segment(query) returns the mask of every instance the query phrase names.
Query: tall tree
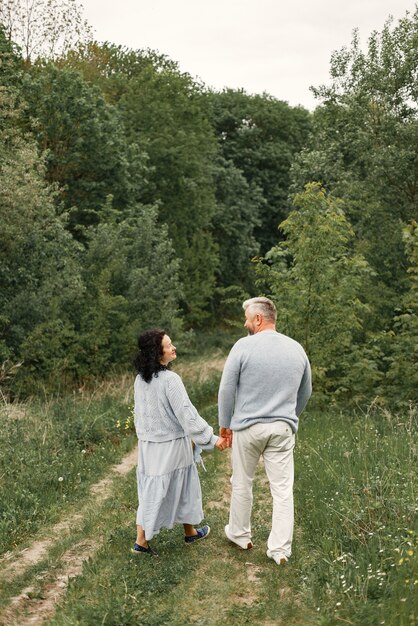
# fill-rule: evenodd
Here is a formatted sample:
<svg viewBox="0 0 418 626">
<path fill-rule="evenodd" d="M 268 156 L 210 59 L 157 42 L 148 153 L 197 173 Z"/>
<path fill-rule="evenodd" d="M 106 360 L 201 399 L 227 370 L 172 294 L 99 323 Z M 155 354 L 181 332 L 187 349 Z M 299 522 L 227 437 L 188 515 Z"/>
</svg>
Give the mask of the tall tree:
<svg viewBox="0 0 418 626">
<path fill-rule="evenodd" d="M 214 163 L 217 153 L 216 139 L 202 104 L 202 87 L 193 81 L 189 75 L 180 72 L 176 64 L 151 52 L 126 50 L 107 44 L 102 47 L 93 44 L 81 50 L 80 55 L 70 54 L 67 62 L 72 66 L 80 68 L 86 78 L 100 85 L 107 98 L 118 108 L 123 118 L 129 143 L 137 144 L 148 156 L 148 185 L 141 201 L 147 204 L 159 203 L 159 223 L 166 223 L 178 257 L 181 261 L 180 270 L 184 291 L 183 307 L 189 324 L 201 323 L 207 315 L 206 309 L 213 296 L 219 262 L 217 248 L 212 232 L 212 219 L 216 212 L 214 173 Z"/>
<path fill-rule="evenodd" d="M 259 223 L 255 229 L 255 236 L 264 254 L 276 242 L 278 225 L 288 214 L 291 208 L 288 200 L 290 179 L 289 174 L 291 164 L 295 154 L 303 147 L 310 128 L 310 115 L 307 110 L 299 107 L 293 108 L 286 103 L 267 95 L 249 95 L 242 90 L 227 89 L 220 93 L 212 93 L 208 95 L 208 111 L 217 135 L 221 152 L 225 159 L 232 162 L 243 174 L 251 188 L 260 188 L 262 201 L 253 206 Z"/>
<path fill-rule="evenodd" d="M 75 45 L 91 38 L 91 28 L 82 16 L 82 6 L 75 0 L 0 0 L 0 22 L 4 28 L 6 37 L 20 47 L 27 62 L 39 57 L 56 58 L 64 54 Z"/>
<path fill-rule="evenodd" d="M 352 250 L 353 230 L 344 213 L 342 202 L 328 195 L 317 182 L 306 186 L 306 190 L 294 197 L 294 209 L 280 227 L 286 238 L 270 250 L 264 261 L 258 263 L 259 285 L 272 296 L 279 309 L 279 325 L 282 330 L 302 343 L 312 362 L 317 390 L 345 393 L 355 391 L 356 385 L 362 390 L 371 388 L 378 378 L 373 362 L 368 363 L 365 355 L 359 356 L 358 344 L 361 339 L 367 306 L 360 299 L 363 284 L 368 281 L 370 270 L 365 259 Z M 360 363 L 363 370 L 360 380 L 358 374 Z"/>
<path fill-rule="evenodd" d="M 355 33 L 351 46 L 335 53 L 331 60 L 331 85 L 317 88 L 315 92 L 321 103 L 314 115 L 314 132 L 310 144 L 293 168 L 294 190 L 300 190 L 308 181 L 319 181 L 335 194 L 347 200 L 347 211 L 356 233 L 358 250 L 363 253 L 376 272 L 376 281 L 368 295 L 375 313 L 371 324 L 377 329 L 389 322 L 393 308 L 406 285 L 405 280 L 406 259 L 402 237 L 402 226 L 415 215 L 418 198 L 418 97 L 416 74 L 418 63 L 418 7 L 413 14 L 408 14 L 395 25 L 389 19 L 381 33 L 375 32 L 371 35 L 366 51 L 361 48 L 359 34 Z"/>
<path fill-rule="evenodd" d="M 145 185 L 145 158 L 134 144 L 128 145 L 120 115 L 114 107 L 106 103 L 98 87 L 85 81 L 79 72 L 66 68 L 61 69 L 51 64 L 35 68 L 25 76 L 24 93 L 27 104 L 26 116 L 32 121 L 31 126 L 41 152 L 46 152 L 47 174 L 48 181 L 59 185 L 65 209 L 70 209 L 70 228 L 75 232 L 100 220 L 100 208 L 105 205 L 108 194 L 113 196 L 114 205 L 121 210 L 139 201 Z"/>
<path fill-rule="evenodd" d="M 418 271 L 418 223 L 413 219 L 410 224 L 404 229 L 404 239 L 409 265 L 407 270 L 408 282 L 408 288 L 401 299 L 396 309 L 391 330 L 383 334 L 382 342 L 386 351 L 386 362 L 387 368 L 382 395 L 387 396 L 398 405 L 408 406 L 416 397 L 416 391 L 418 387 Z"/>
<path fill-rule="evenodd" d="M 226 161 L 223 157 L 219 157 L 215 173 L 217 212 L 213 220 L 214 236 L 219 249 L 220 264 L 217 285 L 221 288 L 227 288 L 231 286 L 240 286 L 249 291 L 253 290 L 252 276 L 250 269 L 250 259 L 259 253 L 260 247 L 254 236 L 254 230 L 260 224 L 260 220 L 257 209 L 264 203 L 260 188 L 249 184 L 241 171 L 236 167 L 232 161 Z"/>
<path fill-rule="evenodd" d="M 62 219 L 56 216 L 54 191 L 45 182 L 44 175 L 45 169 L 34 142 L 22 133 L 23 102 L 19 84 L 13 85 L 13 70 L 18 69 L 19 63 L 0 31 L 1 79 L 3 84 L 0 95 L 0 222 L 2 226 L 0 230 L 0 362 L 7 361 L 12 364 L 24 361 L 18 375 L 22 379 L 35 373 L 46 376 L 54 371 L 58 374 L 69 367 L 67 348 L 75 341 L 71 306 L 83 291 L 78 260 L 79 249 L 67 231 Z"/>
<path fill-rule="evenodd" d="M 152 326 L 161 326 L 175 332 L 181 328 L 179 309 L 182 288 L 179 279 L 179 263 L 175 256 L 172 244 L 168 237 L 167 227 L 157 223 L 157 207 L 134 207 L 124 212 L 123 217 L 108 204 L 106 221 L 88 230 L 88 246 L 84 256 L 83 271 L 86 293 L 83 301 L 79 303 L 79 333 L 80 339 L 78 365 L 78 372 L 81 377 L 92 373 L 103 374 L 110 364 L 130 364 L 138 332 Z"/>
</svg>

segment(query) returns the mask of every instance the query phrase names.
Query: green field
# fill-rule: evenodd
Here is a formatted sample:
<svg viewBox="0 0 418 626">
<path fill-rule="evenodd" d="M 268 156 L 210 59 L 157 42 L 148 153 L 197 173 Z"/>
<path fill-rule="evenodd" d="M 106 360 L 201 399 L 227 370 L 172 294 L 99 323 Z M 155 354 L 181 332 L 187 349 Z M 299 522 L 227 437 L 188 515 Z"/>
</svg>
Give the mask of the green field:
<svg viewBox="0 0 418 626">
<path fill-rule="evenodd" d="M 269 491 L 261 465 L 257 474 L 253 515 L 254 550 L 242 552 L 227 543 L 222 531 L 228 515 L 230 469 L 228 452 L 205 454 L 206 473 L 200 469 L 206 519 L 213 529 L 207 541 L 191 546 L 184 546 L 181 527 L 163 531 L 152 541 L 159 558 L 137 557 L 129 552 L 135 536 L 136 487 L 134 467 L 124 476 L 113 476 L 107 496 L 96 502 L 89 487 L 110 474 L 110 468 L 136 445 L 130 422 L 130 382 L 125 380 L 97 390 L 46 403 L 3 407 L 1 413 L 1 505 L 0 624 L 45 623 L 56 626 L 80 625 L 211 626 L 251 624 L 256 626 L 299 625 L 415 626 L 418 620 L 417 600 L 418 594 L 416 503 L 417 471 L 417 428 L 415 411 L 394 415 L 372 406 L 366 411 L 318 410 L 313 403 L 302 416 L 296 451 L 296 509 L 294 554 L 287 567 L 279 568 L 264 555 L 271 514 Z M 195 362 L 181 372 L 193 400 L 207 420 L 216 426 L 216 394 L 219 377 L 219 362 L 212 368 Z M 38 560 L 25 564 L 25 549 L 38 539 L 51 542 Z M 62 533 L 53 533 L 54 524 L 78 514 L 77 521 Z M 9 570 L 12 563 L 21 563 L 20 570 Z M 52 589 L 60 590 L 52 601 Z"/>
</svg>

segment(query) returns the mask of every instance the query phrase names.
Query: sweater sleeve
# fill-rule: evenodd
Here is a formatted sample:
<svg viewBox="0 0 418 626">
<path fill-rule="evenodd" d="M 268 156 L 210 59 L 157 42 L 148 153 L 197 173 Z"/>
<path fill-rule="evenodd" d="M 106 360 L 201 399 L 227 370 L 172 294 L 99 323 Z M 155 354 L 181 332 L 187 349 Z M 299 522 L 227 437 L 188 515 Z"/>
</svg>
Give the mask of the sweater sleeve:
<svg viewBox="0 0 418 626">
<path fill-rule="evenodd" d="M 199 414 L 189 398 L 181 378 L 177 375 L 170 377 L 167 387 L 167 398 L 174 413 L 185 433 L 197 444 L 204 449 L 213 449 L 219 437 L 213 434 L 213 429 Z"/>
<path fill-rule="evenodd" d="M 234 411 L 236 392 L 240 374 L 240 352 L 235 345 L 231 350 L 225 363 L 221 379 L 218 397 L 219 419 L 219 426 L 222 427 L 229 428 Z"/>
<path fill-rule="evenodd" d="M 311 368 L 307 358 L 304 372 L 298 391 L 297 395 L 296 414 L 299 417 L 306 405 L 311 395 L 312 391 Z"/>
</svg>

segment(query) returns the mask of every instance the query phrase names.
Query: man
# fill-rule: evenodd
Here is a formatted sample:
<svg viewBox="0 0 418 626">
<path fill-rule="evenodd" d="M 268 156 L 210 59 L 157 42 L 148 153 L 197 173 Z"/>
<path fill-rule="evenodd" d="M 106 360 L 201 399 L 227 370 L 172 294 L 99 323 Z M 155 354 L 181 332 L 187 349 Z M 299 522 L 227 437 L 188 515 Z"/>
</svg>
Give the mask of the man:
<svg viewBox="0 0 418 626">
<path fill-rule="evenodd" d="M 250 335 L 237 341 L 231 350 L 224 368 L 219 391 L 219 423 L 221 436 L 228 437 L 232 442 L 232 491 L 229 522 L 224 531 L 228 539 L 243 549 L 249 549 L 253 547 L 251 534 L 252 484 L 259 459 L 262 455 L 273 499 L 272 527 L 267 544 L 267 556 L 280 565 L 285 564 L 291 555 L 294 516 L 293 511 L 293 451 L 298 424 L 298 418 L 307 403 L 312 391 L 310 363 L 301 345 L 285 335 L 276 332 L 276 307 L 269 298 L 260 297 L 247 300 L 243 303 L 246 318 L 245 327 Z"/>
</svg>

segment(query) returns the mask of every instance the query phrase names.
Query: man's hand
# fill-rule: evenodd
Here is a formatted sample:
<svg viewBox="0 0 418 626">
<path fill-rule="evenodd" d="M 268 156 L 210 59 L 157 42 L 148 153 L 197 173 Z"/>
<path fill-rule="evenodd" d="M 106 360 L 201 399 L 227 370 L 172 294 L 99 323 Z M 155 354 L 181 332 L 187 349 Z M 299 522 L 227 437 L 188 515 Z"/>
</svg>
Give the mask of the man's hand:
<svg viewBox="0 0 418 626">
<path fill-rule="evenodd" d="M 219 430 L 219 436 L 225 439 L 227 443 L 225 447 L 231 448 L 232 446 L 232 430 L 228 428 L 221 427 Z"/>
</svg>

